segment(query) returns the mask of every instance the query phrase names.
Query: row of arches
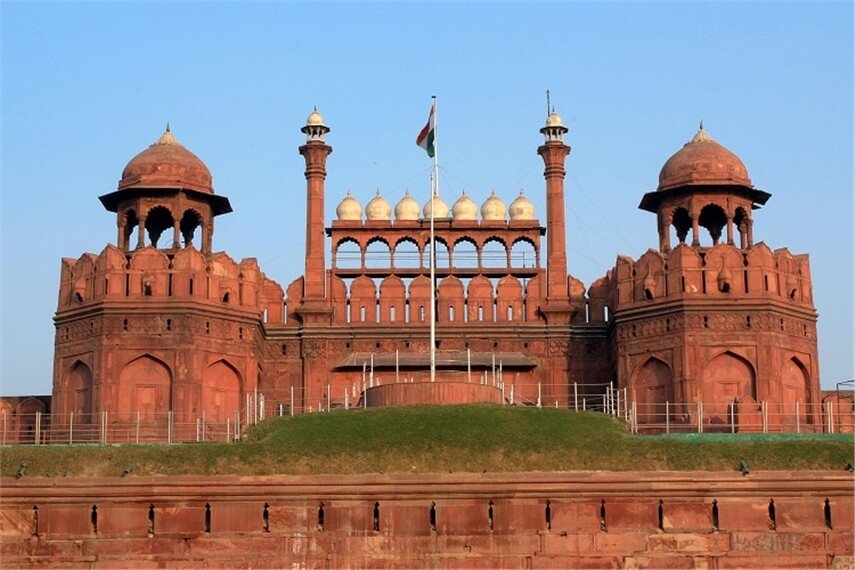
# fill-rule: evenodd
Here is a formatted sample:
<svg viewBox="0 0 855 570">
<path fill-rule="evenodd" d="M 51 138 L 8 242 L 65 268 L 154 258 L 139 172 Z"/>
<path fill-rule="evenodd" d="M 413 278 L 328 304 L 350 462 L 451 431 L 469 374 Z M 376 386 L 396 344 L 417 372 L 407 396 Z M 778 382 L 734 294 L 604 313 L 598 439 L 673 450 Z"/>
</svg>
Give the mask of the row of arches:
<svg viewBox="0 0 855 570">
<path fill-rule="evenodd" d="M 496 237 L 490 238 L 480 243 L 470 237 L 462 237 L 450 245 L 442 238 L 436 238 L 435 267 L 446 268 L 540 268 L 539 249 L 526 238 L 519 238 L 508 247 L 504 241 Z M 406 268 L 413 269 L 426 268 L 430 266 L 431 246 L 430 242 L 420 244 L 412 238 L 403 238 L 397 241 L 393 248 L 388 241 L 381 237 L 374 237 L 363 246 L 355 238 L 343 238 L 333 248 L 332 263 L 333 269 L 365 269 Z"/>
<path fill-rule="evenodd" d="M 116 421 L 129 421 L 136 418 L 138 411 L 143 422 L 162 419 L 166 412 L 174 410 L 172 398 L 174 377 L 171 368 L 163 361 L 149 354 L 144 354 L 132 360 L 123 366 L 118 376 L 117 396 L 114 407 L 109 411 L 116 412 Z M 204 368 L 200 377 L 201 407 L 211 422 L 225 422 L 240 405 L 243 381 L 237 368 L 225 359 L 219 359 Z M 77 422 L 91 420 L 95 411 L 93 376 L 90 366 L 77 359 L 65 375 L 64 414 L 74 413 Z"/>
<path fill-rule="evenodd" d="M 158 205 L 149 209 L 143 214 L 138 213 L 136 209 L 130 208 L 123 211 L 119 217 L 119 225 L 118 246 L 124 251 L 129 251 L 131 238 L 136 230 L 138 236 L 136 248 L 145 247 L 146 243 L 154 247 L 160 246 L 167 249 L 185 247 L 193 244 L 197 233 L 197 229 L 202 228 L 201 246 L 204 250 L 209 241 L 212 228 L 206 226 L 203 214 L 191 207 L 183 211 L 180 216 L 164 205 Z M 173 236 L 165 238 L 165 243 L 161 243 L 161 237 L 170 227 L 173 231 Z"/>
<path fill-rule="evenodd" d="M 540 296 L 539 277 L 523 281 L 512 276 L 490 279 L 481 275 L 468 279 L 462 279 L 452 275 L 444 278 L 437 284 L 436 307 L 436 318 L 439 323 L 496 322 L 523 322 L 537 319 Z M 353 323 L 389 324 L 394 323 L 429 323 L 431 283 L 424 275 L 403 279 L 396 276 L 389 276 L 379 281 L 363 275 L 353 279 L 334 278 L 332 294 L 333 322 L 342 324 Z"/>
<path fill-rule="evenodd" d="M 713 246 L 722 242 L 722 237 L 724 232 L 724 241 L 731 245 L 735 245 L 735 233 L 738 232 L 740 248 L 745 249 L 753 247 L 753 221 L 750 214 L 750 207 L 739 206 L 734 209 L 732 215 L 728 215 L 726 210 L 721 204 L 709 203 L 704 206 L 693 216 L 688 207 L 679 206 L 664 214 L 666 222 L 660 228 L 661 249 L 666 250 L 670 248 L 672 243 L 685 244 L 691 231 L 690 244 L 696 246 Z M 700 232 L 701 227 L 706 230 L 706 235 Z"/>
<path fill-rule="evenodd" d="M 755 367 L 745 358 L 731 351 L 725 351 L 708 360 L 703 367 L 699 397 L 704 406 L 704 414 L 711 424 L 729 424 L 730 406 L 733 401 L 758 401 Z M 670 366 L 660 358 L 650 357 L 637 369 L 633 378 L 633 385 L 639 422 L 664 424 L 666 420 L 666 402 L 674 404 L 677 399 L 674 376 Z M 801 412 L 801 421 L 806 424 L 814 421 L 808 407 L 812 402 L 810 374 L 804 363 L 795 356 L 784 361 L 781 370 L 781 403 L 786 404 L 800 403 L 804 405 Z"/>
</svg>

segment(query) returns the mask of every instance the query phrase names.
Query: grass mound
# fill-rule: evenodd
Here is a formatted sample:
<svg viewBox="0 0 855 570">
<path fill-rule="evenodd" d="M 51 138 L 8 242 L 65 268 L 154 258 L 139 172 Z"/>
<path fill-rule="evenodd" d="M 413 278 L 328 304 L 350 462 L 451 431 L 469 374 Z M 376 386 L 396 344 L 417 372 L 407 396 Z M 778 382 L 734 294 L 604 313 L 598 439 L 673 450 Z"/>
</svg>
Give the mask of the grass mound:
<svg viewBox="0 0 855 570">
<path fill-rule="evenodd" d="M 731 436 L 723 439 L 649 437 L 629 435 L 619 420 L 596 413 L 479 404 L 456 406 L 395 407 L 273 418 L 251 428 L 243 442 L 158 445 L 66 446 L 8 446 L 2 449 L 0 474 L 13 477 L 22 462 L 27 464 L 26 476 L 120 475 L 129 467 L 132 475 L 242 475 L 403 472 L 562 471 L 585 470 L 735 470 L 743 458 L 753 470 L 840 470 L 853 459 L 853 437 L 767 438 Z"/>
</svg>

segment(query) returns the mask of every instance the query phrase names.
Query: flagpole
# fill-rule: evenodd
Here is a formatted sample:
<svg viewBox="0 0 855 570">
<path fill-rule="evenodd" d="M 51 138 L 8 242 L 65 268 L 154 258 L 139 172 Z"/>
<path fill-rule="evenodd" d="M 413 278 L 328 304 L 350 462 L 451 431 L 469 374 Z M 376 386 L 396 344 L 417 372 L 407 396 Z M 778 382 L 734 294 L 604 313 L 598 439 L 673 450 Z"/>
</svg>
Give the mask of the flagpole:
<svg viewBox="0 0 855 570">
<path fill-rule="evenodd" d="M 430 235 L 431 248 L 430 271 L 431 290 L 430 325 L 430 381 L 435 383 L 436 375 L 436 294 L 435 271 L 436 260 L 434 214 L 435 216 L 435 199 L 438 194 L 439 183 L 438 176 L 438 154 L 437 121 L 436 108 L 437 100 L 436 96 L 432 96 L 433 102 L 434 126 L 434 166 L 432 180 L 431 198 Z"/>
</svg>

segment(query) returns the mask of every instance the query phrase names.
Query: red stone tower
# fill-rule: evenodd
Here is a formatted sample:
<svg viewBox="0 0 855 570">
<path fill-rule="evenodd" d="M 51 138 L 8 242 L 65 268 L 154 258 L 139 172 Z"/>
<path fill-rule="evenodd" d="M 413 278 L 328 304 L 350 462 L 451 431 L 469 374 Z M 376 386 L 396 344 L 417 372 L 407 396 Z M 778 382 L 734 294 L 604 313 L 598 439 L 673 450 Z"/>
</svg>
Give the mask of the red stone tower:
<svg viewBox="0 0 855 570">
<path fill-rule="evenodd" d="M 177 424 L 204 415 L 210 424 L 234 421 L 234 413 L 257 383 L 261 368 L 260 349 L 263 316 L 281 309 L 281 290 L 261 273 L 254 258 L 236 263 L 224 253 L 212 252 L 213 217 L 232 211 L 227 198 L 214 194 L 210 172 L 198 157 L 179 144 L 168 128 L 158 141 L 132 159 L 125 168 L 117 190 L 100 198 L 107 210 L 117 213 L 118 245 L 108 245 L 99 255 L 85 254 L 78 259 L 63 259 L 56 327 L 53 403 L 54 425 L 70 422 L 72 412 L 76 426 L 104 422 L 101 412 L 108 412 L 108 422 L 128 424 L 139 418 L 144 438 L 147 426 L 161 433 L 171 411 Z M 136 232 L 137 246 L 131 247 L 131 238 Z M 195 244 L 201 227 L 201 248 Z"/>
<path fill-rule="evenodd" d="M 644 195 L 639 208 L 658 214 L 659 250 L 649 250 L 637 260 L 621 256 L 612 275 L 618 379 L 639 405 L 639 422 L 664 423 L 665 402 L 672 403 L 672 421 L 696 415 L 699 402 L 708 427 L 729 423 L 734 413 L 747 417 L 760 412 L 757 402 L 765 401 L 771 407 L 770 422 L 782 423 L 794 431 L 797 423 L 819 425 L 819 386 L 816 335 L 816 314 L 812 301 L 808 255 L 793 255 L 786 249 L 771 250 L 765 243 L 753 243 L 753 214 L 771 195 L 753 187 L 745 166 L 736 155 L 709 137 L 702 129 L 663 165 L 657 190 Z M 671 227 L 679 243 L 671 248 Z"/>
</svg>

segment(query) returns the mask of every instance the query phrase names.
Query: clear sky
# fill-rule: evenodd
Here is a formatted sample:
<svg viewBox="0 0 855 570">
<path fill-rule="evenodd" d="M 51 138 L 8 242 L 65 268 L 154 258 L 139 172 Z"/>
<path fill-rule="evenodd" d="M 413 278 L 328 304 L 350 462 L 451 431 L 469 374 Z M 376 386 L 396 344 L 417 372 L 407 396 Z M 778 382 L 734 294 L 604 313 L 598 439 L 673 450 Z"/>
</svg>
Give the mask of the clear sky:
<svg viewBox="0 0 855 570">
<path fill-rule="evenodd" d="M 378 186 L 393 205 L 408 187 L 421 203 L 427 198 L 430 161 L 413 140 L 425 121 L 431 94 L 439 97 L 439 142 L 442 165 L 441 192 L 450 204 L 464 188 L 479 203 L 494 189 L 509 202 L 523 186 L 544 217 L 542 163 L 536 152 L 545 115 L 545 89 L 570 129 L 566 211 L 570 272 L 588 284 L 605 273 L 619 253 L 636 257 L 657 244 L 655 216 L 636 209 L 642 194 L 655 188 L 660 165 L 694 134 L 701 118 L 709 134 L 742 157 L 756 186 L 774 195 L 755 215 L 755 239 L 797 253 L 810 253 L 819 323 L 822 385 L 853 378 L 853 12 L 851 3 L 473 4 L 326 4 L 2 3 L 2 394 L 50 393 L 55 312 L 61 258 L 99 251 L 116 239 L 116 220 L 96 199 L 114 189 L 126 162 L 158 138 L 168 120 L 177 139 L 208 163 L 217 193 L 230 197 L 235 213 L 218 218 L 213 245 L 237 258 L 256 257 L 267 274 L 285 286 L 302 273 L 305 200 L 300 128 L 315 104 L 333 130 L 327 139 L 335 150 L 328 163 L 327 219 L 348 188 L 365 204 Z"/>
</svg>

